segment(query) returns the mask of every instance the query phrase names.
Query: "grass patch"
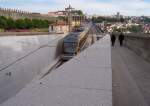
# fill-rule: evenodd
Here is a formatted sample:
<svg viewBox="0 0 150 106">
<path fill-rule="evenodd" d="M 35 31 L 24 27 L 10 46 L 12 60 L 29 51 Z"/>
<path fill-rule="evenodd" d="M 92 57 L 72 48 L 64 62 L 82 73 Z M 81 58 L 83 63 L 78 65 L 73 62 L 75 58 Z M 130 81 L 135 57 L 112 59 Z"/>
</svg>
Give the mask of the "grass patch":
<svg viewBox="0 0 150 106">
<path fill-rule="evenodd" d="M 0 29 L 0 32 L 4 32 L 4 29 Z"/>
<path fill-rule="evenodd" d="M 47 28 L 35 28 L 30 31 L 34 32 L 49 32 L 49 29 Z"/>
</svg>

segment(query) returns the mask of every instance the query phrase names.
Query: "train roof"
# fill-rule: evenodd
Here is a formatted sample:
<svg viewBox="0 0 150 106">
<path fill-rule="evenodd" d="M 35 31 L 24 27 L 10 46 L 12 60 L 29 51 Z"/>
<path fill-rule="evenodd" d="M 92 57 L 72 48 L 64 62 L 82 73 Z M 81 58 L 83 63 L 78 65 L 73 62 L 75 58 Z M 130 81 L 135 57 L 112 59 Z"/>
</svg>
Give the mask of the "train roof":
<svg viewBox="0 0 150 106">
<path fill-rule="evenodd" d="M 80 37 L 81 32 L 73 32 L 69 34 L 64 38 L 64 42 L 77 42 Z"/>
</svg>

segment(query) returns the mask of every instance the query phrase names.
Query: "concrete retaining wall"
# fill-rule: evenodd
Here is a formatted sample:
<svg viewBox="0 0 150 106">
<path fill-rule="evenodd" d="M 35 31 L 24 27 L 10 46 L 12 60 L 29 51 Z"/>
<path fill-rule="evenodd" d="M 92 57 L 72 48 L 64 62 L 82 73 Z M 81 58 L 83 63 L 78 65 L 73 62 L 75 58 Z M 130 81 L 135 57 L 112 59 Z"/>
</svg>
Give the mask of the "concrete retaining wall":
<svg viewBox="0 0 150 106">
<path fill-rule="evenodd" d="M 35 35 L 48 35 L 50 33 L 48 32 L 0 32 L 0 36 L 19 36 L 30 35 L 28 36 Z"/>
<path fill-rule="evenodd" d="M 146 60 L 150 62 L 150 35 L 146 34 L 126 34 L 125 37 L 125 44 L 128 48 L 132 50 L 137 54 L 142 57 Z"/>
<path fill-rule="evenodd" d="M 41 72 L 47 70 L 50 66 L 58 57 L 61 51 L 61 44 L 62 38 L 66 35 L 39 35 L 37 36 L 14 36 L 4 37 L 0 37 L 0 103 L 4 102 L 6 100 L 12 96 L 13 96 L 23 88 L 25 87 L 25 85 L 32 81 L 35 76 L 39 75 Z"/>
</svg>

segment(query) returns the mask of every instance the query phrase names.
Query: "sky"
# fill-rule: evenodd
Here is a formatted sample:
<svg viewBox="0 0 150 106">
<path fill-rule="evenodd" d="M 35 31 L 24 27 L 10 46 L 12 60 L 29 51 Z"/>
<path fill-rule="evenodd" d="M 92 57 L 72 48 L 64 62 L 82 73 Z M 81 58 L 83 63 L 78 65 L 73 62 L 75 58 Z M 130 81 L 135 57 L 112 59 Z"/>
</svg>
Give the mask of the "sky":
<svg viewBox="0 0 150 106">
<path fill-rule="evenodd" d="M 50 11 L 53 11 L 62 10 L 70 4 L 73 8 L 80 9 L 84 11 L 84 13 L 91 15 L 95 14 L 100 15 L 113 15 L 119 12 L 123 15 L 130 16 L 142 16 L 140 15 L 150 16 L 150 0 L 0 0 L 0 7 L 5 8 L 19 9 L 27 11 L 34 12 L 46 13 Z"/>
</svg>

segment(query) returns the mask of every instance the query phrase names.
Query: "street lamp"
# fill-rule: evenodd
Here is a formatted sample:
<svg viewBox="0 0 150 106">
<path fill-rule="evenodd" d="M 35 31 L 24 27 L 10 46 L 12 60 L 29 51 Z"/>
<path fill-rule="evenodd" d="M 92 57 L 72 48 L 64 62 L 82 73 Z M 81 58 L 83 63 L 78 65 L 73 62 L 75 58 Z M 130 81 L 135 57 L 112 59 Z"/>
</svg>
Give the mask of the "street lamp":
<svg viewBox="0 0 150 106">
<path fill-rule="evenodd" d="M 72 26 L 72 13 L 74 9 L 74 8 L 71 7 L 71 5 L 68 5 L 70 6 L 64 9 L 67 11 L 68 18 L 69 28 L 69 32 L 71 32 Z"/>
</svg>

